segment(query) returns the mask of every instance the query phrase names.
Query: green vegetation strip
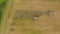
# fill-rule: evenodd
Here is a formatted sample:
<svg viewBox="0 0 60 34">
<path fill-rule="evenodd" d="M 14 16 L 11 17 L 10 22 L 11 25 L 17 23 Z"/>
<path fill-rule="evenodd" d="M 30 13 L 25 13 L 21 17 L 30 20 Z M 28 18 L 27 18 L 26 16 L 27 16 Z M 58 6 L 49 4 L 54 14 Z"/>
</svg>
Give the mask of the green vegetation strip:
<svg viewBox="0 0 60 34">
<path fill-rule="evenodd" d="M 1 29 L 1 22 L 3 13 L 8 0 L 0 0 L 0 31 Z"/>
<path fill-rule="evenodd" d="M 1 18 L 4 11 L 4 8 L 7 2 L 7 0 L 0 0 L 0 22 L 1 24 L 1 19 L 3 18 Z"/>
</svg>

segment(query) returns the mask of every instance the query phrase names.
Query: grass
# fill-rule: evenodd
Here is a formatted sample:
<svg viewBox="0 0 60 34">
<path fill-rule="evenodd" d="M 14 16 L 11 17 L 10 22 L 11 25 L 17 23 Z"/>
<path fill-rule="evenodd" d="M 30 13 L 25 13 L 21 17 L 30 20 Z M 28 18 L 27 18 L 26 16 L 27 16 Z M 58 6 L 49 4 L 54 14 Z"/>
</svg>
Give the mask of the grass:
<svg viewBox="0 0 60 34">
<path fill-rule="evenodd" d="M 16 22 L 18 22 L 17 25 L 20 26 L 26 26 L 31 25 L 33 21 L 32 20 L 32 19 L 20 18 L 21 19 L 17 19 Z"/>
<path fill-rule="evenodd" d="M 6 7 L 7 0 L 0 0 L 0 33 L 1 31 L 1 27 L 2 23 L 1 25 L 2 16 L 4 11 L 5 5 Z"/>
<path fill-rule="evenodd" d="M 56 2 L 56 0 L 48 0 L 46 1 L 52 2 Z"/>
<path fill-rule="evenodd" d="M 27 18 L 19 18 L 19 19 L 16 19 L 16 25 L 17 27 L 22 27 L 21 32 L 22 34 L 41 34 L 41 32 L 40 31 L 37 31 L 32 28 L 32 23 L 34 23 L 34 21 L 32 19 L 27 19 Z M 31 27 L 29 28 L 29 27 Z M 31 28 L 31 29 L 30 29 Z"/>
<path fill-rule="evenodd" d="M 4 8 L 7 2 L 7 0 L 0 0 L 0 22 L 1 24 L 1 19 L 3 18 L 1 18 L 4 11 Z"/>
<path fill-rule="evenodd" d="M 23 30 L 21 32 L 24 34 L 41 34 L 41 32 L 40 31 L 36 31 L 32 29 L 27 29 L 23 28 Z"/>
<path fill-rule="evenodd" d="M 43 1 L 54 2 L 60 2 L 60 0 L 41 0 Z"/>
</svg>

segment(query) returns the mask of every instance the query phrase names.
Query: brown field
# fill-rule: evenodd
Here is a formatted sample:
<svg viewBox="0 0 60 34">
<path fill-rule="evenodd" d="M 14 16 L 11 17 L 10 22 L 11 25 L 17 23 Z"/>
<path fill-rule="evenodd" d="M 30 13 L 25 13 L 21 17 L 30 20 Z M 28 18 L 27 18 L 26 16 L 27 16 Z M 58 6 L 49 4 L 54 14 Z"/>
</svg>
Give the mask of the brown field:
<svg viewBox="0 0 60 34">
<path fill-rule="evenodd" d="M 44 1 L 30 0 L 16 0 L 16 6 L 15 4 L 16 8 L 15 6 L 16 10 L 23 10 L 32 11 L 30 10 L 34 11 L 32 10 L 37 11 L 47 11 L 49 9 L 55 11 L 55 15 L 53 16 L 54 15 L 50 16 L 52 15 L 48 16 L 44 15 L 40 17 L 37 21 L 38 22 L 31 20 L 33 19 L 18 19 L 20 18 L 16 19 L 16 23 L 15 26 L 16 26 L 15 30 L 15 34 L 60 34 L 59 31 L 60 33 L 60 15 L 59 17 L 60 12 L 58 11 L 60 11 L 60 7 L 59 2 L 52 2 Z"/>
<path fill-rule="evenodd" d="M 14 27 L 15 27 L 14 33 L 13 31 L 11 34 L 60 34 L 60 14 L 59 16 L 60 12 L 60 4 L 59 6 L 60 3 L 59 2 L 55 2 L 49 1 L 51 2 L 47 1 L 43 1 L 39 0 L 41 1 L 37 0 L 15 0 L 15 5 L 14 6 L 15 10 L 22 10 L 26 11 L 24 10 L 31 11 L 47 11 L 48 9 L 51 10 L 55 11 L 54 15 L 46 16 L 48 15 L 43 15 L 40 17 L 39 18 L 37 21 L 33 21 L 32 19 L 26 19 L 22 18 L 24 19 L 18 18 L 17 18 L 15 22 L 15 26 L 11 26 Z M 15 13 L 15 12 L 14 11 L 14 13 Z"/>
</svg>

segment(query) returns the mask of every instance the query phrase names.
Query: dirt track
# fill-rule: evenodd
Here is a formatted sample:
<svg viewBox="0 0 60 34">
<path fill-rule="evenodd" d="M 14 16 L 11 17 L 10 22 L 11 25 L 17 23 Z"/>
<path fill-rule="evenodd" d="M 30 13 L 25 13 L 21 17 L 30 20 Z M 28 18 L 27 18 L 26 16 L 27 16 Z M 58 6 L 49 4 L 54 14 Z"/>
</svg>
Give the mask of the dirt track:
<svg viewBox="0 0 60 34">
<path fill-rule="evenodd" d="M 8 34 L 11 27 L 10 28 L 11 24 L 11 19 L 13 18 L 10 17 L 13 12 L 11 14 L 11 11 L 14 11 L 13 6 L 13 2 L 14 4 L 13 0 L 9 0 L 5 8 L 6 8 L 4 11 L 4 13 L 2 19 L 2 25 L 1 34 Z M 13 17 L 13 16 L 12 15 L 12 17 Z"/>
</svg>

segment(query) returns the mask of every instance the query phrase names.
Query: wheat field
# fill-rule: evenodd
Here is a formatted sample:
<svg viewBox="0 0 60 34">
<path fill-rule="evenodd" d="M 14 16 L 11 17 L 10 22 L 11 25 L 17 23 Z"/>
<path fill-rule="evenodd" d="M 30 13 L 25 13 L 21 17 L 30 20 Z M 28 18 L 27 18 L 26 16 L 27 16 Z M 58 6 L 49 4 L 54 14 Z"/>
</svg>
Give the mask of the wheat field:
<svg viewBox="0 0 60 34">
<path fill-rule="evenodd" d="M 39 0 L 16 0 L 16 6 L 15 4 L 16 7 L 15 8 L 17 13 L 17 10 L 23 11 L 21 10 L 26 11 L 44 11 L 44 12 L 48 10 L 48 9 L 54 11 L 55 11 L 54 15 L 46 16 L 48 15 L 43 15 L 40 17 L 39 17 L 37 21 L 34 21 L 31 17 L 30 19 L 28 18 L 16 18 L 15 27 L 16 27 L 15 30 L 14 34 L 60 34 L 60 15 L 59 17 L 60 11 L 60 4 L 59 6 L 60 3 L 55 1 L 54 2 L 51 0 L 50 2 L 46 0 L 45 1 Z M 25 16 L 26 16 L 26 15 L 25 14 Z"/>
</svg>

